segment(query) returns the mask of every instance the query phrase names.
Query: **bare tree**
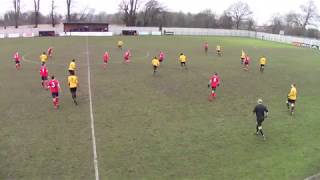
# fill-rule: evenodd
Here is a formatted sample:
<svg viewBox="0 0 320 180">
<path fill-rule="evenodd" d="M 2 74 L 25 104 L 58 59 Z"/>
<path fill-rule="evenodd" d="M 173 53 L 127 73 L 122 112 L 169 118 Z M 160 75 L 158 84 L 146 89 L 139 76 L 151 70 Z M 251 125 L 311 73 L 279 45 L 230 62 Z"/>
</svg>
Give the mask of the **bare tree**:
<svg viewBox="0 0 320 180">
<path fill-rule="evenodd" d="M 317 7 L 314 2 L 313 0 L 309 0 L 306 4 L 307 5 L 301 5 L 300 7 L 302 11 L 302 28 L 305 32 L 307 26 L 310 25 L 315 25 L 314 22 L 315 21 L 319 20 L 319 16 L 318 12 Z"/>
<path fill-rule="evenodd" d="M 55 1 L 53 0 L 51 2 L 51 11 L 50 15 L 52 27 L 55 27 L 56 23 L 55 17 L 56 15 L 55 14 L 55 10 L 56 6 L 55 5 Z"/>
<path fill-rule="evenodd" d="M 18 28 L 19 24 L 20 10 L 20 0 L 13 0 L 14 12 L 14 18 L 15 24 L 15 28 Z"/>
<path fill-rule="evenodd" d="M 220 16 L 220 18 L 218 20 L 218 24 L 220 28 L 228 29 L 232 29 L 233 24 L 233 20 L 231 16 L 229 16 L 227 12 L 224 12 L 222 16 Z"/>
<path fill-rule="evenodd" d="M 281 30 L 284 30 L 284 24 L 283 19 L 280 14 L 275 14 L 277 15 L 273 15 L 273 17 L 271 19 L 270 29 L 271 33 L 275 34 L 279 34 Z"/>
<path fill-rule="evenodd" d="M 161 25 L 161 13 L 163 13 L 164 9 L 164 7 L 156 0 L 149 0 L 145 5 L 144 9 L 142 13 L 143 13 L 143 24 L 144 26 L 155 25 Z"/>
<path fill-rule="evenodd" d="M 39 16 L 40 4 L 40 0 L 34 0 L 34 22 L 35 26 L 33 27 L 37 28 L 39 23 Z"/>
<path fill-rule="evenodd" d="M 302 28 L 303 24 L 302 23 L 302 16 L 300 14 L 293 12 L 291 12 L 285 15 L 286 26 L 288 27 L 297 28 Z"/>
<path fill-rule="evenodd" d="M 120 3 L 119 8 L 123 15 L 123 20 L 127 26 L 132 26 L 136 25 L 137 13 L 139 0 L 124 0 Z"/>
<path fill-rule="evenodd" d="M 67 22 L 70 22 L 71 20 L 71 10 L 72 0 L 66 0 L 67 8 Z"/>
<path fill-rule="evenodd" d="M 193 27 L 208 28 L 216 28 L 217 26 L 217 22 L 215 13 L 209 9 L 205 9 L 207 10 L 204 10 L 195 15 L 193 21 L 192 25 Z"/>
<path fill-rule="evenodd" d="M 230 6 L 227 11 L 230 16 L 232 17 L 235 24 L 236 29 L 239 29 L 241 24 L 243 20 L 247 20 L 252 13 L 248 4 L 241 1 L 238 1 Z"/>
<path fill-rule="evenodd" d="M 95 13 L 95 10 L 91 8 L 87 7 L 85 7 L 78 15 L 77 21 L 84 22 L 91 22 L 93 21 L 93 17 Z"/>
</svg>

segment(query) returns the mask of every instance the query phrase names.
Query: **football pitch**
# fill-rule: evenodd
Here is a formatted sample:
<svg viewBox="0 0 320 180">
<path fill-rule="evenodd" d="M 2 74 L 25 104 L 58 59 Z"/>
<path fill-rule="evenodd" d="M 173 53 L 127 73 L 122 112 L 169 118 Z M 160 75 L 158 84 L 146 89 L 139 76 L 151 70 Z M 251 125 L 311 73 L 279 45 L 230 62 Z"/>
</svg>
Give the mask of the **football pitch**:
<svg viewBox="0 0 320 180">
<path fill-rule="evenodd" d="M 319 94 L 320 52 L 310 49 L 304 49 L 282 44 L 245 38 L 176 36 L 165 37 L 113 37 L 99 38 L 75 37 L 12 39 L 0 39 L 0 137 L 0 179 L 55 180 L 96 179 L 98 169 L 100 180 L 145 179 L 267 179 L 301 179 L 320 172 L 320 98 Z M 49 74 L 54 74 L 61 84 L 60 109 L 54 110 L 50 93 L 41 88 L 39 55 L 51 45 L 55 48 L 54 56 L 48 63 Z M 252 112 L 258 98 L 262 98 L 269 109 L 270 113 L 263 125 L 267 140 L 255 136 L 255 117 Z M 67 67 L 72 58 L 76 59 L 78 76 L 80 81 L 78 96 L 79 106 L 74 106 L 67 84 Z M 289 116 L 285 101 L 292 82 L 297 84 L 298 98 L 295 116 Z M 222 82 L 218 90 L 218 96 L 212 103 L 207 100 L 210 91 L 207 86 L 209 79 L 213 72 L 219 72 Z M 164 50 L 166 58 L 154 77 L 150 60 Z M 124 40 L 124 49 L 130 49 L 132 54 L 132 63 L 123 64 L 123 52 L 116 47 L 118 40 Z M 245 72 L 240 64 L 240 57 L 242 48 L 250 55 L 252 60 L 249 71 Z M 16 71 L 12 56 L 18 50 L 23 57 L 21 71 Z M 188 58 L 188 70 L 181 69 L 177 58 L 182 51 Z M 258 60 L 263 54 L 269 59 L 264 73 L 260 74 Z M 111 57 L 107 70 L 102 67 L 102 55 L 107 49 Z M 218 44 L 222 46 L 224 54 L 221 58 L 215 55 L 215 48 Z M 209 55 L 204 54 L 203 44 L 206 40 L 209 44 Z M 97 153 L 97 161 L 94 161 L 94 147 Z"/>
</svg>

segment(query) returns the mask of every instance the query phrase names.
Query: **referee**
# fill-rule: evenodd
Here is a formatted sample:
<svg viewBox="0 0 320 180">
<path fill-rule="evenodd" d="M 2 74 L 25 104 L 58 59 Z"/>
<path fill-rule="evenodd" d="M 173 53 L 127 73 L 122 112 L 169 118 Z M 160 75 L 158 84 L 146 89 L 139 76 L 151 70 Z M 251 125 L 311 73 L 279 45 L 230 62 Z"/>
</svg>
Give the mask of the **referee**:
<svg viewBox="0 0 320 180">
<path fill-rule="evenodd" d="M 266 106 L 262 104 L 263 102 L 263 100 L 262 99 L 258 99 L 257 103 L 258 103 L 255 107 L 253 111 L 256 115 L 256 133 L 254 134 L 259 135 L 259 133 L 262 135 L 264 140 L 266 140 L 266 138 L 263 132 L 262 128 L 262 124 L 265 119 L 266 117 L 267 119 L 268 114 L 268 110 Z"/>
</svg>

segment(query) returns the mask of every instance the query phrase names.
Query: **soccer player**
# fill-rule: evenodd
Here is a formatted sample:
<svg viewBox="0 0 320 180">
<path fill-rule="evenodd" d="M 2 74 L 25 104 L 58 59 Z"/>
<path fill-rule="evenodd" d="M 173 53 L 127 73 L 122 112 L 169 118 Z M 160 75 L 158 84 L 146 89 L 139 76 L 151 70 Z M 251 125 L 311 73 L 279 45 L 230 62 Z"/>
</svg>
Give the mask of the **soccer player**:
<svg viewBox="0 0 320 180">
<path fill-rule="evenodd" d="M 46 89 L 47 89 L 48 74 L 48 70 L 44 62 L 41 66 L 40 70 L 40 74 L 42 82 L 41 83 L 43 88 Z"/>
<path fill-rule="evenodd" d="M 205 42 L 204 44 L 204 48 L 206 55 L 208 53 L 208 49 L 209 47 L 208 42 Z"/>
<path fill-rule="evenodd" d="M 244 61 L 243 60 L 244 67 L 242 68 L 246 71 L 250 70 L 249 69 L 249 65 L 251 60 L 249 56 L 250 55 L 246 55 Z"/>
<path fill-rule="evenodd" d="M 53 100 L 53 104 L 56 110 L 57 109 L 59 108 L 59 92 L 61 89 L 60 90 L 60 85 L 58 80 L 56 80 L 54 74 L 53 76 L 52 74 L 51 79 L 48 84 L 48 88 L 49 88 L 52 95 Z"/>
<path fill-rule="evenodd" d="M 212 87 L 211 88 L 211 93 L 208 99 L 210 100 L 208 101 L 210 101 L 214 100 L 212 99 L 216 97 L 216 90 L 217 88 L 220 84 L 220 78 L 218 74 L 219 73 L 214 73 L 214 74 L 211 78 L 208 84 L 208 88 Z"/>
<path fill-rule="evenodd" d="M 50 57 L 54 56 L 53 55 L 53 47 L 49 47 L 47 51 L 47 55 Z"/>
<path fill-rule="evenodd" d="M 155 75 L 159 66 L 160 66 L 160 62 L 157 57 L 154 57 L 152 61 L 153 69 L 154 70 L 153 74 Z"/>
<path fill-rule="evenodd" d="M 260 59 L 260 72 L 263 73 L 266 65 L 267 64 L 267 60 L 265 56 L 262 56 Z"/>
<path fill-rule="evenodd" d="M 216 52 L 218 56 L 222 56 L 222 50 L 220 45 L 217 45 L 216 50 Z"/>
<path fill-rule="evenodd" d="M 103 56 L 104 69 L 105 68 L 107 68 L 107 64 L 110 58 L 109 53 L 106 51 Z"/>
<path fill-rule="evenodd" d="M 15 54 L 14 52 L 13 59 L 15 62 L 15 66 L 17 70 L 20 70 L 21 66 L 21 62 L 20 64 L 21 58 L 18 52 L 16 52 Z"/>
<path fill-rule="evenodd" d="M 266 138 L 263 132 L 262 128 L 262 124 L 265 119 L 266 117 L 267 119 L 268 114 L 268 110 L 266 106 L 261 103 L 263 103 L 262 99 L 258 99 L 257 103 L 258 103 L 253 110 L 253 113 L 257 114 L 256 115 L 256 133 L 254 134 L 259 135 L 259 133 L 262 135 L 264 140 L 266 140 Z"/>
<path fill-rule="evenodd" d="M 48 57 L 46 53 L 44 51 L 40 56 L 40 58 L 41 64 L 46 63 L 48 59 Z"/>
<path fill-rule="evenodd" d="M 68 70 L 71 75 L 72 72 L 75 73 L 76 67 L 75 59 L 71 59 L 73 60 L 70 62 Z"/>
<path fill-rule="evenodd" d="M 244 61 L 246 57 L 246 53 L 244 51 L 243 49 L 240 57 L 241 61 L 241 64 L 244 64 Z"/>
<path fill-rule="evenodd" d="M 78 85 L 79 87 L 78 77 L 73 73 L 75 72 L 71 72 L 68 78 L 68 83 L 72 97 L 73 101 L 74 101 L 75 105 L 79 105 L 78 104 L 76 100 L 77 95 L 76 94 Z"/>
<path fill-rule="evenodd" d="M 120 50 L 122 50 L 124 44 L 123 41 L 119 40 L 121 41 L 118 41 L 117 45 Z"/>
<path fill-rule="evenodd" d="M 165 56 L 164 52 L 160 51 L 159 56 L 159 60 L 161 64 L 164 60 L 165 58 Z"/>
<path fill-rule="evenodd" d="M 179 59 L 181 67 L 185 67 L 186 70 L 187 68 L 186 64 L 187 58 L 182 52 L 179 57 Z"/>
<path fill-rule="evenodd" d="M 124 56 L 124 61 L 125 63 L 129 63 L 130 61 L 131 54 L 130 50 L 127 50 L 124 54 L 123 58 Z"/>
<path fill-rule="evenodd" d="M 288 99 L 286 103 L 287 105 L 288 110 L 289 110 L 291 115 L 293 115 L 295 110 L 295 105 L 297 98 L 297 91 L 296 86 L 295 84 L 291 84 L 291 89 L 289 93 L 288 94 Z"/>
</svg>

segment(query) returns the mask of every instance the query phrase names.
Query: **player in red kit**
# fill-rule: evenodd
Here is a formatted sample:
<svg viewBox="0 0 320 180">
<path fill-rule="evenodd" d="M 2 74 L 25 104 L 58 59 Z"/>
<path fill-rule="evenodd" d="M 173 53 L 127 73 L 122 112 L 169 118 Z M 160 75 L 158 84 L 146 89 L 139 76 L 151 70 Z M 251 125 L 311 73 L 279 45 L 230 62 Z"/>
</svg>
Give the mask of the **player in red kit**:
<svg viewBox="0 0 320 180">
<path fill-rule="evenodd" d="M 110 58 L 109 53 L 106 51 L 103 56 L 104 69 L 105 68 L 107 68 L 107 64 Z"/>
<path fill-rule="evenodd" d="M 124 61 L 125 63 L 129 63 L 130 61 L 131 54 L 130 50 L 127 50 L 124 54 Z"/>
<path fill-rule="evenodd" d="M 160 63 L 164 61 L 165 57 L 165 55 L 161 50 L 159 54 L 159 59 Z"/>
<path fill-rule="evenodd" d="M 16 65 L 15 65 L 17 70 L 19 70 L 21 67 L 21 62 L 20 64 L 21 58 L 18 52 L 16 52 L 13 56 L 13 60 L 14 60 Z"/>
<path fill-rule="evenodd" d="M 49 88 L 52 95 L 53 100 L 53 104 L 56 109 L 60 108 L 59 107 L 59 97 L 60 85 L 58 80 L 56 80 L 54 74 L 51 78 L 51 79 L 48 84 L 48 88 Z"/>
<path fill-rule="evenodd" d="M 45 64 L 46 63 L 43 63 L 40 69 L 40 74 L 42 82 L 41 83 L 43 88 L 47 89 L 48 74 L 48 70 Z"/>
<path fill-rule="evenodd" d="M 204 48 L 206 55 L 208 53 L 208 49 L 209 47 L 208 42 L 205 42 L 204 44 Z"/>
<path fill-rule="evenodd" d="M 211 101 L 214 100 L 212 99 L 216 97 L 216 90 L 217 88 L 220 84 L 220 76 L 219 78 L 218 73 L 214 73 L 214 74 L 211 78 L 208 84 L 208 88 L 212 87 L 211 88 L 211 93 L 208 98 L 210 102 Z"/>
<path fill-rule="evenodd" d="M 243 65 L 244 64 L 243 70 L 244 69 L 246 71 L 250 70 L 249 69 L 249 65 L 251 60 L 249 56 L 247 55 L 246 54 L 244 61 Z"/>
<path fill-rule="evenodd" d="M 49 47 L 51 48 L 48 48 L 47 53 L 48 56 L 51 57 L 53 56 L 53 47 Z"/>
</svg>

